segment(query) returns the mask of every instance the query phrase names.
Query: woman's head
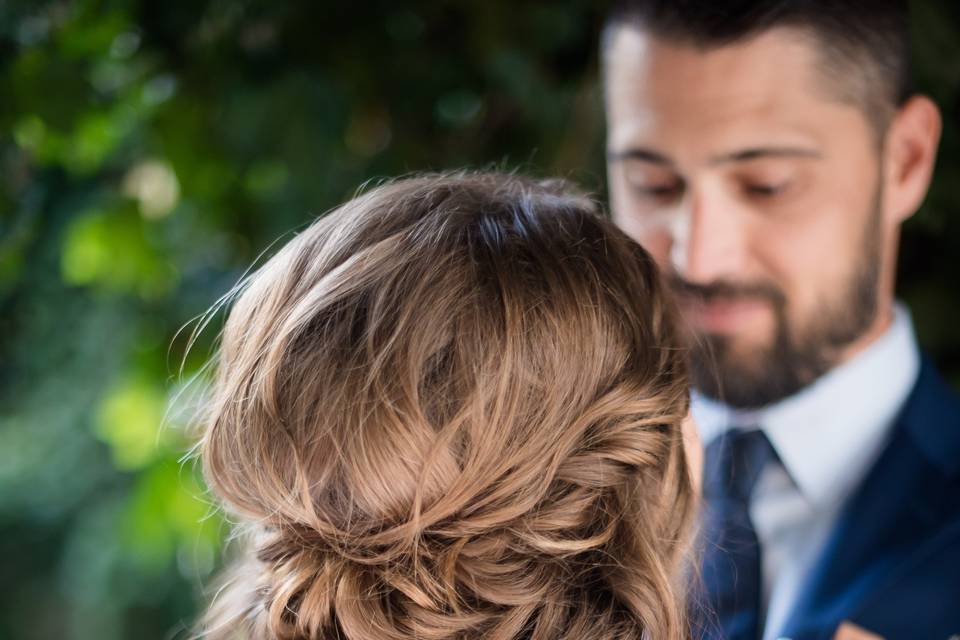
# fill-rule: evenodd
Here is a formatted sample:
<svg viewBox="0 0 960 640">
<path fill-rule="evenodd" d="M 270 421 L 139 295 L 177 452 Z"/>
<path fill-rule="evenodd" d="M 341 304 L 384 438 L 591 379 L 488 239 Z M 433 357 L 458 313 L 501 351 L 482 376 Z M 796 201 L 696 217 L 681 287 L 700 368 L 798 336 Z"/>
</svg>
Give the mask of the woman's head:
<svg viewBox="0 0 960 640">
<path fill-rule="evenodd" d="M 313 223 L 243 284 L 226 324 L 201 450 L 207 481 L 229 510 L 245 523 L 250 544 L 203 622 L 210 637 L 391 639 L 638 638 L 678 639 L 683 630 L 680 572 L 694 496 L 680 428 L 689 408 L 686 374 L 672 313 L 650 257 L 602 216 L 590 201 L 558 183 L 537 182 L 511 175 L 464 173 L 403 179 L 371 190 Z"/>
</svg>

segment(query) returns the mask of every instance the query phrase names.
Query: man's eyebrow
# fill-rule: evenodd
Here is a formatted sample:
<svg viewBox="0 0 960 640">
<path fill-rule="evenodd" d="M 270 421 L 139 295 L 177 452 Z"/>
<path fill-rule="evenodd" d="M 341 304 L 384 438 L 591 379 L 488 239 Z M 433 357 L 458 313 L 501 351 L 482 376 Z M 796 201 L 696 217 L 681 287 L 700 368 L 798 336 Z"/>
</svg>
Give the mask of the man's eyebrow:
<svg viewBox="0 0 960 640">
<path fill-rule="evenodd" d="M 714 156 L 710 160 L 711 165 L 743 162 L 765 158 L 786 158 L 819 159 L 823 157 L 819 151 L 804 147 L 780 146 L 772 147 L 752 147 Z M 607 153 L 608 160 L 613 161 L 632 159 L 639 160 L 662 166 L 673 166 L 673 161 L 663 153 L 642 147 L 636 147 L 617 151 L 612 150 Z"/>
<path fill-rule="evenodd" d="M 608 151 L 607 155 L 608 161 L 613 161 L 631 159 L 641 160 L 650 163 L 667 166 L 673 166 L 673 161 L 663 154 L 659 152 L 644 148 L 636 147 L 618 151 L 612 150 Z"/>
<path fill-rule="evenodd" d="M 713 156 L 710 160 L 710 164 L 721 164 L 741 162 L 765 158 L 791 157 L 795 158 L 818 159 L 823 157 L 819 151 L 804 147 L 777 146 L 773 147 L 757 147 L 738 150 L 730 153 Z"/>
</svg>

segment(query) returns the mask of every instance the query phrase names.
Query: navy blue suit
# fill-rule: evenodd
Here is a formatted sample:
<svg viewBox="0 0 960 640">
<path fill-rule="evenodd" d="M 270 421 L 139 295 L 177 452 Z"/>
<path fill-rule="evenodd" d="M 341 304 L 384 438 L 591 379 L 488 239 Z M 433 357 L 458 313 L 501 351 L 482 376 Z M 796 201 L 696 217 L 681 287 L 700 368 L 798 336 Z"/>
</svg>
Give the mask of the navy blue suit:
<svg viewBox="0 0 960 640">
<path fill-rule="evenodd" d="M 845 506 L 780 635 L 791 640 L 829 640 L 843 621 L 850 621 L 889 640 L 946 640 L 960 636 L 960 399 L 943 382 L 928 360 L 924 360 L 916 383 L 897 420 L 886 447 L 857 490 Z"/>
</svg>

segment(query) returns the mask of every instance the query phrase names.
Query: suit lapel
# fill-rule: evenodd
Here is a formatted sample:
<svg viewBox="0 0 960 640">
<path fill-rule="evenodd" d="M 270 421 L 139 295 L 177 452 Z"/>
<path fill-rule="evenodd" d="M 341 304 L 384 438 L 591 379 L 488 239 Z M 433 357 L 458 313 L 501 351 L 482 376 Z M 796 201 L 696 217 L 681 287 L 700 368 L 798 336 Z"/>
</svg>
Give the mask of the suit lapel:
<svg viewBox="0 0 960 640">
<path fill-rule="evenodd" d="M 960 541 L 960 404 L 936 374 L 929 362 L 924 361 L 916 384 L 896 424 L 888 444 L 859 489 L 848 502 L 804 586 L 795 607 L 781 635 L 796 640 L 828 639 L 843 620 L 851 620 L 887 638 L 911 637 L 894 628 L 898 621 L 912 621 L 916 633 L 916 612 L 904 611 L 891 597 L 899 598 L 897 588 L 909 583 L 909 576 L 930 574 L 921 586 L 938 586 L 936 575 L 946 575 L 940 562 Z M 893 606 L 898 616 L 884 616 Z M 887 603 L 885 607 L 875 606 L 878 601 Z"/>
</svg>

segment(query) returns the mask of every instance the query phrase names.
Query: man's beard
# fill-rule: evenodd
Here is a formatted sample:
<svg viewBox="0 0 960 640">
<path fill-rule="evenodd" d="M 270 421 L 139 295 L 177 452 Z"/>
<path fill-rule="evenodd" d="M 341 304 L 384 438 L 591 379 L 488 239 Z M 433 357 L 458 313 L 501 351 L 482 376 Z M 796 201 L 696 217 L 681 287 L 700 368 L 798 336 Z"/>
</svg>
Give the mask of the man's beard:
<svg viewBox="0 0 960 640">
<path fill-rule="evenodd" d="M 695 335 L 691 347 L 691 372 L 696 389 L 735 408 L 759 408 L 792 395 L 810 384 L 835 366 L 844 348 L 863 335 L 876 318 L 879 286 L 881 239 L 881 203 L 878 188 L 861 249 L 861 259 L 836 298 L 823 300 L 809 317 L 805 327 L 794 327 L 787 315 L 787 296 L 772 283 L 743 284 L 720 281 L 704 285 L 690 283 L 675 275 L 670 276 L 671 285 L 681 297 L 704 303 L 715 301 L 766 300 L 774 311 L 775 333 L 772 344 L 751 348 L 748 353 L 737 352 L 733 340 L 728 336 L 706 333 Z"/>
</svg>

